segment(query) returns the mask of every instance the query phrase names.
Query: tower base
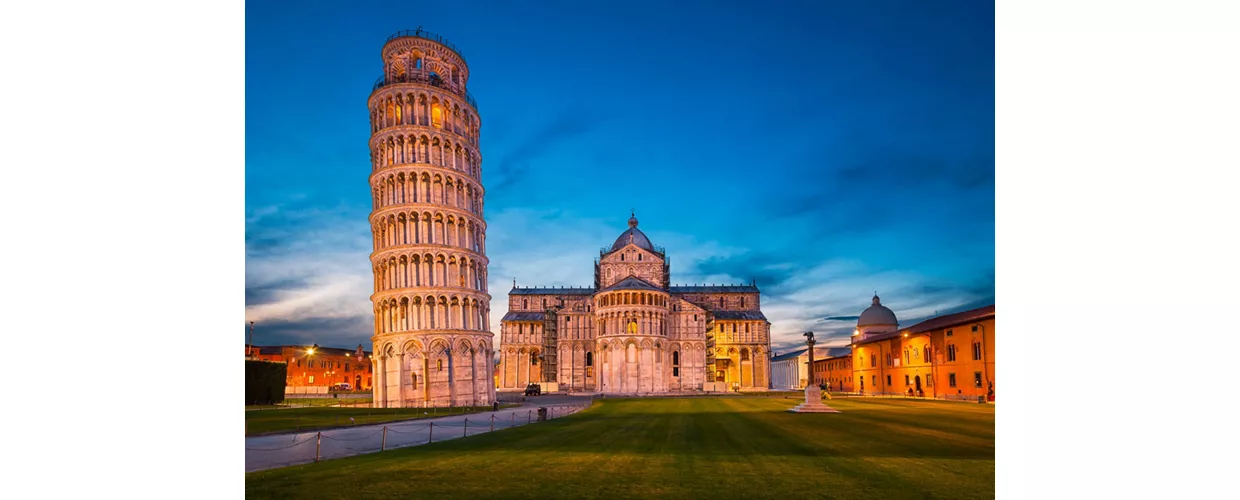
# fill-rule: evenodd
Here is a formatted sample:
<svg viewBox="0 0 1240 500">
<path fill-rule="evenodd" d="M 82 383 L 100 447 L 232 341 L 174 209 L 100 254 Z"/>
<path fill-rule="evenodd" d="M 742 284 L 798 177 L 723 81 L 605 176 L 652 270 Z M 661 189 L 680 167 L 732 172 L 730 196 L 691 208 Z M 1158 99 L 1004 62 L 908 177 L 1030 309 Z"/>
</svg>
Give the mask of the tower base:
<svg viewBox="0 0 1240 500">
<path fill-rule="evenodd" d="M 840 412 L 826 405 L 821 402 L 821 390 L 818 386 L 812 385 L 808 385 L 805 390 L 806 402 L 789 410 L 790 412 L 801 413 L 838 413 Z"/>
</svg>

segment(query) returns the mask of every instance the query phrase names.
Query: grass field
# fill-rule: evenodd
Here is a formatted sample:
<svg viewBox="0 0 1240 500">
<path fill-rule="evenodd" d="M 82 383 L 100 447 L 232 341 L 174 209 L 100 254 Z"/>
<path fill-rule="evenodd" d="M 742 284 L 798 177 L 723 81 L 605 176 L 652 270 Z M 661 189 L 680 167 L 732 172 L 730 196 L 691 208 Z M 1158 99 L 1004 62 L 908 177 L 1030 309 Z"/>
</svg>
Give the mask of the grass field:
<svg viewBox="0 0 1240 500">
<path fill-rule="evenodd" d="M 600 399 L 590 410 L 549 422 L 417 447 L 246 474 L 246 498 L 338 498 L 397 499 L 443 497 L 454 498 L 802 498 L 961 499 L 994 497 L 994 407 L 990 405 L 893 399 L 837 398 L 829 401 L 839 414 L 794 414 L 784 411 L 797 403 L 789 398 Z"/>
<path fill-rule="evenodd" d="M 287 399 L 278 404 L 272 405 L 246 405 L 245 410 L 282 408 L 287 407 L 320 406 L 329 406 L 370 405 L 372 401 L 371 397 L 361 398 L 295 398 Z"/>
<path fill-rule="evenodd" d="M 373 408 L 344 408 L 322 407 L 251 410 L 245 412 L 247 435 L 257 435 L 284 432 L 315 430 L 328 428 L 425 418 L 455 414 L 475 413 L 483 411 L 491 411 L 491 406 L 473 408 L 467 407 L 421 409 L 423 408 L 397 408 L 393 409 Z M 515 405 L 501 405 L 502 408 Z"/>
</svg>

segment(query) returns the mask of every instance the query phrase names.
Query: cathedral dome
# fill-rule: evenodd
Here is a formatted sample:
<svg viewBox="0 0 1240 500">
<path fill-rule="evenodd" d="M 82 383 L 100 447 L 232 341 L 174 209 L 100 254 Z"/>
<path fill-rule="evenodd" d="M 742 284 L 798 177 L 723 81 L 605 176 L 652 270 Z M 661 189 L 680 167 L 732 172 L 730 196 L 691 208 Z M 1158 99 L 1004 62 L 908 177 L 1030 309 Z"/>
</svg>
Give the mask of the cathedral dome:
<svg viewBox="0 0 1240 500">
<path fill-rule="evenodd" d="M 624 232 L 617 238 L 612 246 L 610 251 L 617 251 L 631 242 L 639 247 L 652 252 L 657 252 L 648 238 L 644 233 L 637 228 L 638 222 L 634 215 L 628 220 L 629 229 Z"/>
<path fill-rule="evenodd" d="M 889 308 L 881 305 L 879 297 L 875 295 L 872 300 L 872 305 L 864 311 L 859 317 L 857 327 L 874 326 L 896 326 L 898 323 L 896 316 Z"/>
</svg>

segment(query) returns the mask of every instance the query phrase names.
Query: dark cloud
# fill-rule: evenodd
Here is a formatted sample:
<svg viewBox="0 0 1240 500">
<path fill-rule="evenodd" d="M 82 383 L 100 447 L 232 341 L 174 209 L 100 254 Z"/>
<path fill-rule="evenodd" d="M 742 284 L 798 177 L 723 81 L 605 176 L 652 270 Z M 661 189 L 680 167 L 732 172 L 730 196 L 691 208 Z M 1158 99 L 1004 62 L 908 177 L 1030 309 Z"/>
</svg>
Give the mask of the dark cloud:
<svg viewBox="0 0 1240 500">
<path fill-rule="evenodd" d="M 859 319 L 859 316 L 833 316 L 825 318 L 824 317 L 824 321 L 855 321 Z"/>
<path fill-rule="evenodd" d="M 512 187 L 526 178 L 536 160 L 545 153 L 569 139 L 583 135 L 596 128 L 602 121 L 601 115 L 580 109 L 562 109 L 555 117 L 540 128 L 534 130 L 524 138 L 504 152 L 490 173 L 497 180 L 488 182 L 487 191 L 502 196 L 509 192 Z"/>
<path fill-rule="evenodd" d="M 302 278 L 291 278 L 265 283 L 259 285 L 247 286 L 245 289 L 245 302 L 247 306 L 252 306 L 270 303 L 277 301 L 280 293 L 305 287 L 308 282 Z"/>
<path fill-rule="evenodd" d="M 723 257 L 712 257 L 696 262 L 696 273 L 684 275 L 689 278 L 721 274 L 732 276 L 742 280 L 747 284 L 753 281 L 760 289 L 772 288 L 782 284 L 797 273 L 796 269 L 779 265 L 787 256 L 781 256 L 756 252 L 749 252 L 741 254 Z"/>
<path fill-rule="evenodd" d="M 369 349 L 371 345 L 370 337 L 373 333 L 373 316 L 368 314 L 344 318 L 322 318 L 303 320 L 279 320 L 268 322 L 257 321 L 254 328 L 254 345 L 305 345 L 316 344 L 327 347 L 355 348 L 359 343 Z"/>
</svg>

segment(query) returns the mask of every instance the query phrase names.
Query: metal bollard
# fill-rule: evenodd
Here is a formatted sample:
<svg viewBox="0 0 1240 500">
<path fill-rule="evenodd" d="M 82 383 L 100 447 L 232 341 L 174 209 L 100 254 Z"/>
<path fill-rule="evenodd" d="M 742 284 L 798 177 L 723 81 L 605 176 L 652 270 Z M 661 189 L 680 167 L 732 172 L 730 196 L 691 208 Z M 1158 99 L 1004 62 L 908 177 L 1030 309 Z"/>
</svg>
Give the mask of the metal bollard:
<svg viewBox="0 0 1240 500">
<path fill-rule="evenodd" d="M 385 451 L 386 440 L 387 426 L 383 426 L 383 431 L 381 445 L 381 451 Z"/>
<path fill-rule="evenodd" d="M 428 444 L 432 442 L 433 442 L 433 422 L 434 424 L 433 420 L 430 424 L 428 435 Z"/>
<path fill-rule="evenodd" d="M 321 431 L 316 434 L 316 449 L 315 462 L 318 462 L 320 458 L 321 438 Z"/>
<path fill-rule="evenodd" d="M 466 437 L 467 435 L 468 419 L 466 418 L 464 422 L 463 432 L 463 436 L 461 437 Z"/>
</svg>

